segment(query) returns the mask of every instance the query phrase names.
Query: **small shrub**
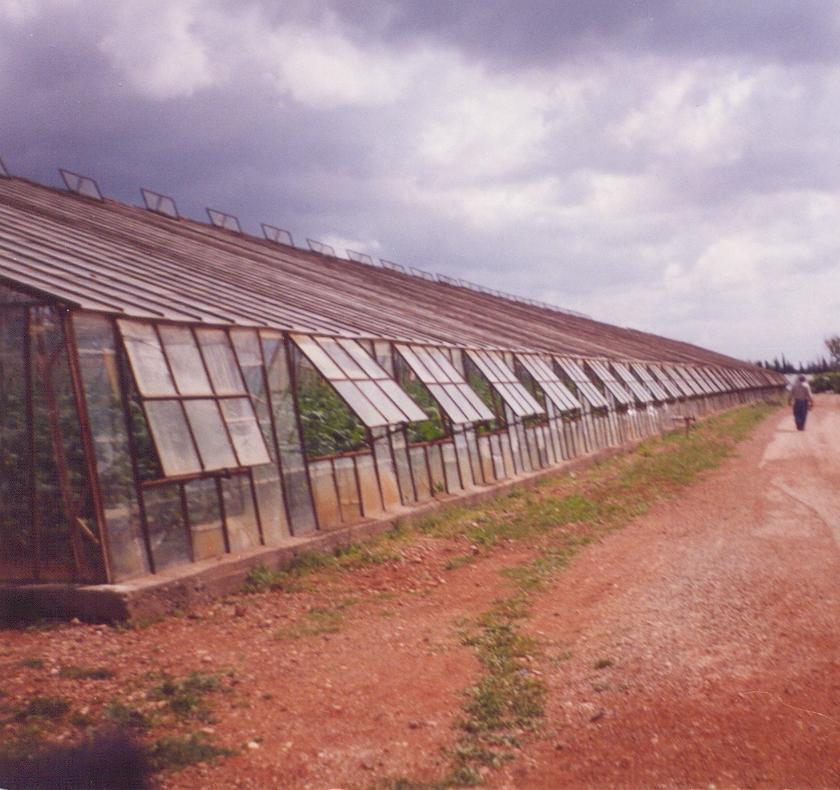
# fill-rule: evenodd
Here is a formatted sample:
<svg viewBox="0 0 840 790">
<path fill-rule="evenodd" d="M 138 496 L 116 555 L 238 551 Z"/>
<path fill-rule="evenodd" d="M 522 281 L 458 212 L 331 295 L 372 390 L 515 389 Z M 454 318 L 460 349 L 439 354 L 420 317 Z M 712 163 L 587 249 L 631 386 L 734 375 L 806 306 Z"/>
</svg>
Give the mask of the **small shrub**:
<svg viewBox="0 0 840 790">
<path fill-rule="evenodd" d="M 64 717 L 70 709 L 71 705 L 67 699 L 60 697 L 33 697 L 23 709 L 19 710 L 15 717 L 18 720 L 24 720 L 32 718 L 38 718 L 56 721 Z"/>
<path fill-rule="evenodd" d="M 153 768 L 157 771 L 182 768 L 219 757 L 235 754 L 232 750 L 218 746 L 210 742 L 202 735 L 191 734 L 185 737 L 179 736 L 166 736 L 154 742 L 149 750 L 149 758 Z"/>
<path fill-rule="evenodd" d="M 91 668 L 72 666 L 62 667 L 59 672 L 59 676 L 63 678 L 82 680 L 101 680 L 110 679 L 115 676 L 115 672 L 105 667 Z"/>
<path fill-rule="evenodd" d="M 137 709 L 119 702 L 114 702 L 107 706 L 104 712 L 105 718 L 112 723 L 121 727 L 138 731 L 147 731 L 151 726 L 151 722 L 145 714 Z"/>
</svg>

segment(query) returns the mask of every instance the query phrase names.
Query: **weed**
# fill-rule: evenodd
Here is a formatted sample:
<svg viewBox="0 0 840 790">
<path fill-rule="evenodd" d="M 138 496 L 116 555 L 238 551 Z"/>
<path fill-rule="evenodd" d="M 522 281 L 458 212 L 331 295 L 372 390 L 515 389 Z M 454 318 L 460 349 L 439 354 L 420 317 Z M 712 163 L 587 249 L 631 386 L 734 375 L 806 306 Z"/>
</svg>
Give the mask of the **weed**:
<svg viewBox="0 0 840 790">
<path fill-rule="evenodd" d="M 314 607 L 305 614 L 306 622 L 299 623 L 277 630 L 276 639 L 293 638 L 300 638 L 310 636 L 315 636 L 335 633 L 339 630 L 343 622 L 345 609 L 355 604 L 355 599 L 349 598 L 341 602 L 335 608 Z"/>
<path fill-rule="evenodd" d="M 105 718 L 112 723 L 121 727 L 138 731 L 147 731 L 151 726 L 151 722 L 147 716 L 143 712 L 132 707 L 119 702 L 113 702 L 106 707 L 104 713 Z"/>
<path fill-rule="evenodd" d="M 45 667 L 45 662 L 42 658 L 36 657 L 25 657 L 18 662 L 18 666 L 22 668 L 41 669 Z"/>
<path fill-rule="evenodd" d="M 180 718 L 194 718 L 204 721 L 210 721 L 210 713 L 203 699 L 206 694 L 219 690 L 222 684 L 216 675 L 209 675 L 193 672 L 184 679 L 179 681 L 165 675 L 161 683 L 149 692 L 150 699 L 166 701 L 171 710 Z"/>
<path fill-rule="evenodd" d="M 82 680 L 101 680 L 110 679 L 115 676 L 115 672 L 105 667 L 89 668 L 70 665 L 62 667 L 59 672 L 59 676 L 63 678 Z"/>
<path fill-rule="evenodd" d="M 34 697 L 29 701 L 25 707 L 18 711 L 15 715 L 15 719 L 21 721 L 35 718 L 56 721 L 61 719 L 69 712 L 71 705 L 68 699 L 60 697 Z"/>
<path fill-rule="evenodd" d="M 613 666 L 614 663 L 612 659 L 607 658 L 603 658 L 595 662 L 594 668 L 599 670 L 607 668 Z"/>
<path fill-rule="evenodd" d="M 182 768 L 219 757 L 230 756 L 234 754 L 232 750 L 213 744 L 202 735 L 191 734 L 186 736 L 166 736 L 154 742 L 149 749 L 149 756 L 152 767 L 157 771 L 178 769 Z"/>
</svg>

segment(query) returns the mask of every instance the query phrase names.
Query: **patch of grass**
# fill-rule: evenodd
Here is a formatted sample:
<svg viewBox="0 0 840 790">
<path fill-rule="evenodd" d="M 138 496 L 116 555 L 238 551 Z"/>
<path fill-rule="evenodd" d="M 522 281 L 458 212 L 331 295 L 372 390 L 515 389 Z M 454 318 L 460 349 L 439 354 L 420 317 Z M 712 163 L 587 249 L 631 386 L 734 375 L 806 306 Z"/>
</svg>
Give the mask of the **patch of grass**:
<svg viewBox="0 0 840 790">
<path fill-rule="evenodd" d="M 39 669 L 43 669 L 45 665 L 45 661 L 39 657 L 25 657 L 18 662 L 18 666 L 22 668 Z"/>
<path fill-rule="evenodd" d="M 110 679 L 115 676 L 115 672 L 105 667 L 97 667 L 93 668 L 70 665 L 61 667 L 58 677 L 79 680 L 101 680 Z"/>
<path fill-rule="evenodd" d="M 275 635 L 277 639 L 298 638 L 336 633 L 341 628 L 345 615 L 345 610 L 356 603 L 354 599 L 348 598 L 331 608 L 321 607 L 314 607 L 305 613 L 305 621 L 278 630 Z"/>
<path fill-rule="evenodd" d="M 152 723 L 148 716 L 141 711 L 133 707 L 129 706 L 117 701 L 110 704 L 104 709 L 104 716 L 107 721 L 120 727 L 142 732 L 150 729 Z"/>
<path fill-rule="evenodd" d="M 218 676 L 192 672 L 181 681 L 165 675 L 161 683 L 152 689 L 148 695 L 150 699 L 165 701 L 174 714 L 180 718 L 193 718 L 203 721 L 209 721 L 211 717 L 210 712 L 203 698 L 208 694 L 220 690 L 221 682 Z"/>
<path fill-rule="evenodd" d="M 608 658 L 602 658 L 594 663 L 594 668 L 598 670 L 608 668 L 614 665 L 613 660 Z"/>
<path fill-rule="evenodd" d="M 71 707 L 70 701 L 62 697 L 34 697 L 29 701 L 25 707 L 21 709 L 16 713 L 14 718 L 19 721 L 34 719 L 40 719 L 52 721 L 57 721 L 63 718 L 69 711 Z"/>
<path fill-rule="evenodd" d="M 190 734 L 186 736 L 167 736 L 157 740 L 149 747 L 148 754 L 152 768 L 157 771 L 170 770 L 175 770 L 206 761 L 235 754 L 232 750 L 214 744 L 201 734 Z"/>
</svg>

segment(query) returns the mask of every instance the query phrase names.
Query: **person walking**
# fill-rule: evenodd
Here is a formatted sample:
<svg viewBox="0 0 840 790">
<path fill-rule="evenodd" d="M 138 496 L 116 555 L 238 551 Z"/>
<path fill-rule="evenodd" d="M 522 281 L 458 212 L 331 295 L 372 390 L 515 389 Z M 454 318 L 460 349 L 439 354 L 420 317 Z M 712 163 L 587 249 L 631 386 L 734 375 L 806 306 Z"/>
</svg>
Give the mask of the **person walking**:
<svg viewBox="0 0 840 790">
<path fill-rule="evenodd" d="M 789 404 L 792 404 L 794 418 L 797 430 L 804 431 L 808 412 L 813 406 L 813 399 L 810 387 L 804 374 L 800 374 L 792 386 L 789 395 Z"/>
</svg>

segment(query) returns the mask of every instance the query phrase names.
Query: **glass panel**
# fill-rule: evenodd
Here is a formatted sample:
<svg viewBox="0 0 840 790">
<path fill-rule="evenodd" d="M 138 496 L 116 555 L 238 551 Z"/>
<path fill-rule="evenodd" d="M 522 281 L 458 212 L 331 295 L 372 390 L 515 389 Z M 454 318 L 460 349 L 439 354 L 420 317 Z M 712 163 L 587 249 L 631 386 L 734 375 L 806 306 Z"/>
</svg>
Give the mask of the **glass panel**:
<svg viewBox="0 0 840 790">
<path fill-rule="evenodd" d="M 376 471 L 372 455 L 359 455 L 355 457 L 356 469 L 362 500 L 362 507 L 364 516 L 369 518 L 381 515 L 383 511 Z"/>
<path fill-rule="evenodd" d="M 397 478 L 404 505 L 416 502 L 407 450 L 405 438 L 402 431 L 396 431 L 391 433 L 391 439 L 394 457 L 396 464 Z"/>
<path fill-rule="evenodd" d="M 433 494 L 438 495 L 446 493 L 447 489 L 446 481 L 442 456 L 442 445 L 432 445 L 427 448 L 427 455 L 431 476 L 431 483 Z"/>
<path fill-rule="evenodd" d="M 410 422 L 420 422 L 427 419 L 427 415 L 399 386 L 396 382 L 390 379 L 382 379 L 375 382 L 395 404 Z"/>
<path fill-rule="evenodd" d="M 202 479 L 189 482 L 185 486 L 193 554 L 195 560 L 201 560 L 224 555 L 225 546 L 217 483 L 216 479 Z"/>
<path fill-rule="evenodd" d="M 433 375 L 414 352 L 410 346 L 398 345 L 397 348 L 400 353 L 414 373 L 418 376 L 423 383 L 428 384 L 436 381 Z"/>
<path fill-rule="evenodd" d="M 457 390 L 463 397 L 474 415 L 477 421 L 490 420 L 495 419 L 492 412 L 468 384 L 464 383 L 457 386 Z M 470 412 L 462 405 L 462 407 L 469 416 Z"/>
<path fill-rule="evenodd" d="M 383 382 L 367 380 L 353 382 L 384 417 L 388 424 L 395 425 L 406 421 L 406 416 L 392 401 L 379 386 Z M 419 419 L 423 420 L 426 419 L 424 412 Z"/>
<path fill-rule="evenodd" d="M 238 463 L 230 444 L 216 400 L 185 400 L 184 407 L 206 471 L 237 467 Z"/>
<path fill-rule="evenodd" d="M 339 338 L 336 341 L 362 370 L 366 376 L 376 379 L 385 377 L 385 371 L 374 360 L 357 342 L 345 339 Z"/>
<path fill-rule="evenodd" d="M 101 550 L 87 534 L 97 532 L 95 515 L 93 511 L 81 434 L 60 315 L 56 309 L 43 307 L 30 309 L 34 423 L 36 496 L 36 526 L 40 528 L 38 559 L 40 578 L 46 580 L 63 580 L 104 581 Z"/>
<path fill-rule="evenodd" d="M 426 501 L 431 498 L 431 484 L 425 458 L 425 447 L 411 447 L 409 450 L 413 478 L 418 502 Z"/>
<path fill-rule="evenodd" d="M 346 378 L 344 373 L 312 338 L 304 335 L 291 335 L 292 339 L 309 360 L 321 374 L 329 380 L 338 380 Z"/>
<path fill-rule="evenodd" d="M 259 529 L 249 478 L 245 475 L 237 475 L 229 479 L 220 479 L 222 490 L 225 513 L 225 519 L 231 552 L 240 551 L 260 546 Z"/>
<path fill-rule="evenodd" d="M 441 367 L 437 361 L 443 356 L 438 350 L 415 346 L 414 350 L 417 356 L 433 377 L 436 382 L 443 383 L 449 381 L 449 378 Z"/>
<path fill-rule="evenodd" d="M 393 376 L 394 372 L 393 356 L 391 350 L 391 344 L 386 341 L 376 341 L 374 345 L 376 361 L 385 371 L 388 375 Z"/>
<path fill-rule="evenodd" d="M 455 493 L 461 489 L 461 484 L 459 476 L 458 461 L 454 443 L 441 444 L 442 449 L 446 488 L 448 492 Z"/>
<path fill-rule="evenodd" d="M 170 395 L 176 392 L 154 327 L 149 324 L 120 320 L 119 325 L 135 378 L 142 395 Z"/>
<path fill-rule="evenodd" d="M 372 429 L 375 461 L 382 493 L 385 510 L 393 510 L 401 505 L 400 495 L 393 463 L 386 428 Z"/>
<path fill-rule="evenodd" d="M 158 328 L 179 393 L 185 395 L 212 395 L 210 384 L 205 371 L 203 362 L 191 330 L 187 327 L 160 325 Z"/>
<path fill-rule="evenodd" d="M 30 507 L 31 466 L 29 443 L 25 357 L 26 339 L 26 309 L 4 306 L 0 311 L 0 580 L 30 579 L 34 577 L 32 521 Z"/>
<path fill-rule="evenodd" d="M 237 364 L 227 336 L 223 330 L 213 329 L 198 329 L 197 335 L 215 392 L 219 395 L 244 394 L 245 390 Z"/>
<path fill-rule="evenodd" d="M 450 396 L 448 388 L 444 385 L 430 383 L 428 386 L 429 391 L 439 404 L 449 419 L 456 425 L 467 423 L 472 421 L 456 404 Z"/>
<path fill-rule="evenodd" d="M 456 369 L 445 354 L 439 352 L 435 357 L 436 362 L 449 381 L 455 382 L 459 382 L 464 378 Z"/>
<path fill-rule="evenodd" d="M 143 496 L 149 531 L 149 535 L 156 571 L 161 571 L 172 566 L 190 562 L 192 558 L 190 542 L 185 526 L 182 513 L 180 488 L 178 484 L 150 487 L 143 492 Z"/>
<path fill-rule="evenodd" d="M 76 313 L 74 323 L 79 362 L 96 461 L 110 551 L 110 565 L 115 582 L 149 573 L 149 564 L 143 537 L 119 379 L 114 333 L 111 322 L 103 317 Z"/>
<path fill-rule="evenodd" d="M 285 345 L 281 336 L 267 332 L 261 334 L 271 399 L 272 414 L 278 443 L 288 505 L 292 522 L 291 529 L 296 536 L 316 529 L 315 517 L 300 440 L 299 429 L 289 377 Z"/>
<path fill-rule="evenodd" d="M 351 523 L 359 520 L 362 516 L 360 499 L 356 481 L 353 458 L 336 459 L 334 465 L 336 480 L 343 523 Z"/>
<path fill-rule="evenodd" d="M 314 339 L 318 344 L 341 369 L 345 375 L 341 378 L 364 379 L 368 378 L 364 371 L 334 338 L 318 337 Z"/>
<path fill-rule="evenodd" d="M 470 488 L 474 485 L 469 448 L 467 444 L 467 437 L 462 433 L 456 433 L 453 438 L 455 442 L 455 457 L 458 462 L 458 470 L 460 473 L 460 483 L 466 488 Z M 449 466 L 445 475 L 449 478 Z M 450 492 L 456 489 L 450 488 Z"/>
<path fill-rule="evenodd" d="M 481 467 L 481 471 L 484 481 L 488 483 L 495 479 L 495 474 L 492 453 L 490 443 L 490 438 L 486 435 L 478 436 L 478 443 Z"/>
<path fill-rule="evenodd" d="M 283 499 L 282 482 L 276 465 L 272 463 L 254 467 L 252 471 L 258 504 L 264 540 L 267 545 L 277 545 L 290 535 Z"/>
<path fill-rule="evenodd" d="M 389 424 L 389 420 L 380 413 L 369 400 L 357 387 L 356 382 L 344 381 L 333 381 L 332 383 L 338 393 L 363 423 L 369 427 L 383 426 Z"/>
<path fill-rule="evenodd" d="M 318 518 L 321 528 L 336 526 L 340 524 L 341 520 L 331 462 L 328 460 L 309 463 L 309 471 Z"/>
<path fill-rule="evenodd" d="M 268 454 L 261 430 L 257 424 L 251 404 L 247 398 L 221 399 L 220 404 L 224 418 L 229 430 L 240 465 L 249 466 L 270 463 L 271 459 Z"/>
<path fill-rule="evenodd" d="M 150 429 L 166 476 L 173 476 L 192 473 L 201 471 L 201 465 L 190 435 L 180 402 L 173 400 L 147 401 L 145 405 Z"/>
</svg>

